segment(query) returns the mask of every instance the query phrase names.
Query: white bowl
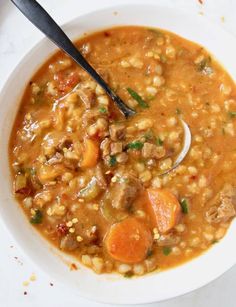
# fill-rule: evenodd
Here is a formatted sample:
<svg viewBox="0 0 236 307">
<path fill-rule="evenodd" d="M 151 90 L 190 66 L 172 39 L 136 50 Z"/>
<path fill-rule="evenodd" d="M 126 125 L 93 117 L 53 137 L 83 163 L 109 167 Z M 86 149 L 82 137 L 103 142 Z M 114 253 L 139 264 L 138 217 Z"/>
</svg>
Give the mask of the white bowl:
<svg viewBox="0 0 236 307">
<path fill-rule="evenodd" d="M 82 296 L 102 302 L 121 304 L 130 304 L 145 303 L 164 300 L 187 293 L 206 284 L 219 276 L 235 264 L 236 260 L 236 223 L 233 222 L 226 236 L 219 244 L 215 244 L 212 248 L 201 256 L 179 267 L 159 273 L 149 274 L 140 278 L 128 279 L 115 275 L 97 275 L 79 264 L 79 270 L 71 272 L 62 260 L 59 252 L 37 233 L 26 219 L 22 211 L 12 195 L 10 174 L 8 163 L 8 140 L 21 96 L 26 85 L 30 78 L 41 64 L 55 51 L 56 47 L 45 38 L 26 55 L 13 72 L 0 95 L 0 191 L 0 215 L 6 226 L 27 255 L 41 268 L 55 279 L 62 282 L 76 291 Z M 88 32 L 118 25 L 142 25 L 150 27 L 158 27 L 172 31 L 207 48 L 224 66 L 233 78 L 236 79 L 236 42 L 234 38 L 219 27 L 208 22 L 204 17 L 152 5 L 128 5 L 126 6 L 114 7 L 94 12 L 78 18 L 65 25 L 66 33 L 73 39 L 79 38 L 84 32 Z M 64 260 L 69 258 L 63 255 Z"/>
</svg>

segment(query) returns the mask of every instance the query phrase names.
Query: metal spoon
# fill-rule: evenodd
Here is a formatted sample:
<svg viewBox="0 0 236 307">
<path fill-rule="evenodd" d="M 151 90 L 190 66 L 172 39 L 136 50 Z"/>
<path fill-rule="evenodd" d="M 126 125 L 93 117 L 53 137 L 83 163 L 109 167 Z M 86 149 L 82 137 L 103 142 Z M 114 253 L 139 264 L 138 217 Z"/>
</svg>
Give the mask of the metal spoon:
<svg viewBox="0 0 236 307">
<path fill-rule="evenodd" d="M 86 60 L 69 38 L 52 18 L 37 1 L 33 0 L 11 0 L 22 13 L 42 32 L 61 49 L 63 50 L 89 74 L 106 92 L 111 98 L 126 118 L 136 114 L 136 112 L 127 106 L 122 100 L 107 84 L 93 68 Z M 177 167 L 183 160 L 187 154 L 189 150 L 191 143 L 191 133 L 189 128 L 187 124 L 181 119 L 182 124 L 185 132 L 184 143 L 182 150 L 176 160 L 173 166 L 168 170 L 158 175 L 163 175 L 168 173 Z"/>
<path fill-rule="evenodd" d="M 159 173 L 159 176 L 162 176 L 172 171 L 183 161 L 187 154 L 190 148 L 191 144 L 191 133 L 189 127 L 185 121 L 181 119 L 180 120 L 180 121 L 183 127 L 184 133 L 184 143 L 182 149 L 174 163 L 172 167 L 169 169 L 161 173 Z"/>
<path fill-rule="evenodd" d="M 111 98 L 126 118 L 135 114 L 136 112 L 127 106 L 122 100 L 108 85 L 93 68 L 86 60 L 69 38 L 52 18 L 37 1 L 33 0 L 11 0 L 22 13 L 42 32 L 61 49 L 65 51 L 76 62 L 102 87 Z"/>
</svg>

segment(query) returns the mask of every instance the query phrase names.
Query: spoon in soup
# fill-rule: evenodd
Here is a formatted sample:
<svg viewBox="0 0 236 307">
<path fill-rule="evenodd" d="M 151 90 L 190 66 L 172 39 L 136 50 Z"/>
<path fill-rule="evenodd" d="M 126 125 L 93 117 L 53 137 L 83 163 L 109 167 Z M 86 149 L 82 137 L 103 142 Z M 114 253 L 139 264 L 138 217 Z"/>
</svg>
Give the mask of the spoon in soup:
<svg viewBox="0 0 236 307">
<path fill-rule="evenodd" d="M 72 42 L 60 27 L 36 0 L 11 0 L 20 11 L 42 32 L 61 49 L 65 52 L 78 64 L 101 86 L 114 102 L 126 118 L 135 114 L 136 112 L 127 106 L 123 101 L 109 86 L 103 79 L 87 61 Z"/>
<path fill-rule="evenodd" d="M 136 114 L 134 110 L 128 107 L 123 101 L 109 86 L 103 79 L 87 61 L 72 42 L 69 38 L 59 26 L 53 19 L 37 1 L 33 0 L 11 0 L 12 2 L 29 20 L 33 24 L 61 49 L 66 53 L 89 74 L 105 91 L 110 97 L 126 118 Z M 187 154 L 189 150 L 191 143 L 191 133 L 189 128 L 187 124 L 180 118 L 184 131 L 184 142 L 183 147 L 176 160 L 172 167 L 158 175 L 163 175 L 168 173 L 177 167 L 183 160 Z"/>
</svg>

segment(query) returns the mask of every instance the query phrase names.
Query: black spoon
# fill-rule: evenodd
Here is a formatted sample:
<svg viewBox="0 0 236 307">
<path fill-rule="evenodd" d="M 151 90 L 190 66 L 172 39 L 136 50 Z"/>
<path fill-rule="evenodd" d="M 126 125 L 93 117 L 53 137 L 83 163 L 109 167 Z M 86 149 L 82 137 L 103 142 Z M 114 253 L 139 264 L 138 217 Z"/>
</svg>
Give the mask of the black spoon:
<svg viewBox="0 0 236 307">
<path fill-rule="evenodd" d="M 135 114 L 136 112 L 127 106 L 122 100 L 108 85 L 85 59 L 72 42 L 59 26 L 37 1 L 33 0 L 11 0 L 22 13 L 42 32 L 61 49 L 63 50 L 89 74 L 106 92 L 111 98 L 126 118 Z"/>
<path fill-rule="evenodd" d="M 128 107 L 122 100 L 120 97 L 115 94 L 112 90 L 93 68 L 86 60 L 67 36 L 57 24 L 43 8 L 39 5 L 37 1 L 33 0 L 11 0 L 22 13 L 40 30 L 52 41 L 61 49 L 63 50 L 83 68 L 106 92 L 111 98 L 126 118 L 137 113 Z M 183 147 L 176 160 L 171 168 L 159 174 L 160 176 L 168 173 L 176 168 L 183 160 L 187 154 L 189 150 L 191 143 L 191 133 L 189 128 L 187 124 L 180 118 L 184 131 L 184 140 Z"/>
</svg>

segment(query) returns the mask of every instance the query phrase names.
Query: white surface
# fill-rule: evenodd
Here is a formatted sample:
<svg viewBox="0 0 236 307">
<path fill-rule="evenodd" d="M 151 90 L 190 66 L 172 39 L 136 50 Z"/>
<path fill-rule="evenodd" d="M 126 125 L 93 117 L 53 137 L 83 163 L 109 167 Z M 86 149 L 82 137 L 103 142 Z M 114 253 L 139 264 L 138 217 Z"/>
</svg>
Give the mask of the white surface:
<svg viewBox="0 0 236 307">
<path fill-rule="evenodd" d="M 0 95 L 0 150 L 1 154 L 0 165 L 0 171 L 3 176 L 0 180 L 0 185 L 3 190 L 0 195 L 0 215 L 18 243 L 28 256 L 46 272 L 52 277 L 70 287 L 71 292 L 74 288 L 77 294 L 101 302 L 131 304 L 154 302 L 175 297 L 196 289 L 215 279 L 235 264 L 236 256 L 236 250 L 231 247 L 236 245 L 236 220 L 233 224 L 221 244 L 216 244 L 207 253 L 182 266 L 157 274 L 149 274 L 144 277 L 130 280 L 110 274 L 96 275 L 78 263 L 79 270 L 72 273 L 60 258 L 54 256 L 60 252 L 54 248 L 52 254 L 52 247 L 48 248 L 47 242 L 34 231 L 12 196 L 11 181 L 8 163 L 8 154 L 7 145 L 18 102 L 29 78 L 41 64 L 57 47 L 45 38 L 31 50 L 17 66 Z M 171 8 L 154 5 L 132 5 L 114 6 L 86 14 L 78 17 L 64 26 L 65 31 L 71 37 L 75 39 L 84 33 L 116 25 L 131 24 L 141 24 L 147 27 L 162 27 L 205 46 L 226 68 L 236 81 L 236 64 L 235 60 L 236 48 L 236 40 L 234 36 L 223 30 L 223 28 L 196 13 L 184 12 Z M 118 13 L 114 17 L 114 11 Z"/>
<path fill-rule="evenodd" d="M 41 306 L 41 305 L 53 307 L 69 304 L 85 306 L 103 306 L 79 298 L 59 284 L 53 281 L 54 285 L 52 288 L 49 284 L 51 281 L 34 267 L 28 260 L 24 258 L 16 247 L 10 248 L 11 245 L 16 246 L 8 236 L 4 229 L 0 228 L 0 240 L 1 244 L 0 265 L 0 305 L 4 307 L 13 306 Z M 24 54 L 41 36 L 18 12 L 7 3 L 0 0 L 0 88 L 6 77 Z M 236 268 L 233 268 L 221 278 L 206 287 L 180 298 L 158 304 L 158 306 L 168 307 L 177 306 L 225 306 L 230 307 L 235 305 L 234 285 L 236 280 L 235 274 Z M 234 6 L 232 1 L 223 1 L 206 0 L 206 5 L 200 6 L 195 0 L 177 1 L 157 1 L 161 4 L 189 9 L 194 12 L 202 11 L 216 22 L 221 23 L 221 17 L 224 16 L 227 22 L 221 25 L 232 31 L 235 27 L 233 12 L 236 8 L 236 2 Z M 45 5 L 52 13 L 59 22 L 64 22 L 81 14 L 95 8 L 100 8 L 110 4 L 114 4 L 127 3 L 127 1 L 100 1 L 97 3 L 94 1 L 88 1 L 82 5 L 77 1 L 69 0 L 65 1 L 59 0 L 44 1 L 40 2 Z M 32 272 L 36 272 L 37 281 L 31 283 L 27 288 L 22 286 L 22 282 L 28 279 Z M 19 257 L 23 264 L 22 266 L 13 256 Z M 27 296 L 22 295 L 24 291 L 28 292 Z"/>
</svg>

